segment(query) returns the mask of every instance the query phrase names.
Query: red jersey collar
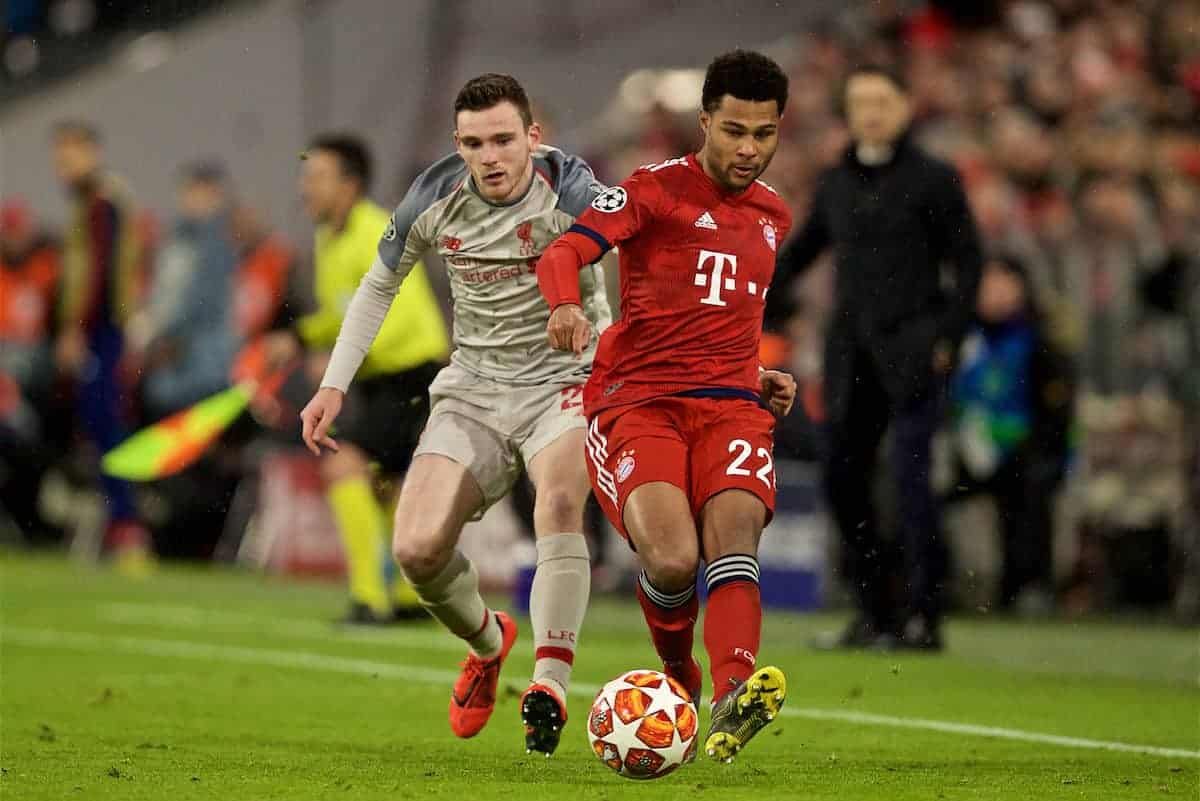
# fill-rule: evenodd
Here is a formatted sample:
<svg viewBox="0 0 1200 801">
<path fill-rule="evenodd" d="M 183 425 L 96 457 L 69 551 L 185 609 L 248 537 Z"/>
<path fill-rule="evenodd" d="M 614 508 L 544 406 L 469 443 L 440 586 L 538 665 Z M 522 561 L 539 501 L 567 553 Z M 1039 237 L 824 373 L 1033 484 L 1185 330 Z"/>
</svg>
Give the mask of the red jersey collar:
<svg viewBox="0 0 1200 801">
<path fill-rule="evenodd" d="M 726 192 L 712 177 L 708 175 L 699 163 L 696 153 L 688 153 L 685 158 L 689 168 L 696 172 L 715 195 L 723 202 L 738 204 L 748 199 L 757 187 L 757 178 L 745 189 L 739 192 Z"/>
</svg>

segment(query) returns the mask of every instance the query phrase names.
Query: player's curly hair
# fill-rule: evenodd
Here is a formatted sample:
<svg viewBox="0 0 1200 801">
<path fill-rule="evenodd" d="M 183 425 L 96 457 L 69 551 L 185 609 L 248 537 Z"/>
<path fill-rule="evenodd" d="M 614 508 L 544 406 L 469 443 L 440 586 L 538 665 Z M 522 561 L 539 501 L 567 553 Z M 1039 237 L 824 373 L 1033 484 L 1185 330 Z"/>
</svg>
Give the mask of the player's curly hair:
<svg viewBox="0 0 1200 801">
<path fill-rule="evenodd" d="M 788 97 L 788 78 L 779 65 L 772 59 L 758 52 L 739 49 L 717 56 L 708 66 L 702 91 L 702 108 L 710 113 L 716 110 L 724 96 L 728 94 L 738 99 L 757 102 L 776 100 L 779 113 L 783 113 Z"/>
<path fill-rule="evenodd" d="M 487 73 L 469 80 L 457 94 L 454 104 L 455 118 L 463 110 L 479 111 L 491 108 L 505 101 L 512 103 L 517 109 L 526 127 L 533 125 L 533 117 L 530 102 L 522 85 L 510 75 L 494 73 Z"/>
</svg>

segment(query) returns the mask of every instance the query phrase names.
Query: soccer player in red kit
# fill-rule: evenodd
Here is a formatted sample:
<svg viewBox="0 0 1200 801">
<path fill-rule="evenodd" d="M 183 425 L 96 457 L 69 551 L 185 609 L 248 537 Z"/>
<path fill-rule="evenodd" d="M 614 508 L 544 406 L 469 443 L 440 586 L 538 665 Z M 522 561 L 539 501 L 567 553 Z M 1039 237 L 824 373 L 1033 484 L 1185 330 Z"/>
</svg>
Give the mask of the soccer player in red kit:
<svg viewBox="0 0 1200 801">
<path fill-rule="evenodd" d="M 595 493 L 613 524 L 628 538 L 642 566 L 637 593 L 664 669 L 699 700 L 703 676 L 691 652 L 699 604 L 694 589 L 702 557 L 709 600 L 703 633 L 714 687 L 712 725 L 704 747 L 710 757 L 727 762 L 779 711 L 787 685 L 778 667 L 756 667 L 762 621 L 756 554 L 760 536 L 774 509 L 775 483 L 772 454 L 775 417 L 790 410 L 796 383 L 786 374 L 761 370 L 757 358 L 766 293 L 774 272 L 776 251 L 791 227 L 791 213 L 775 191 L 757 179 L 774 157 L 788 80 L 777 64 L 761 54 L 737 50 L 714 59 L 706 72 L 700 117 L 705 143 L 697 153 L 639 169 L 630 178 L 600 194 L 574 225 L 545 251 L 537 267 L 539 283 L 552 312 L 547 329 L 553 347 L 582 353 L 592 333 L 580 305 L 578 270 L 619 245 L 622 319 L 601 335 L 591 377 L 584 389 L 589 471 Z"/>
</svg>

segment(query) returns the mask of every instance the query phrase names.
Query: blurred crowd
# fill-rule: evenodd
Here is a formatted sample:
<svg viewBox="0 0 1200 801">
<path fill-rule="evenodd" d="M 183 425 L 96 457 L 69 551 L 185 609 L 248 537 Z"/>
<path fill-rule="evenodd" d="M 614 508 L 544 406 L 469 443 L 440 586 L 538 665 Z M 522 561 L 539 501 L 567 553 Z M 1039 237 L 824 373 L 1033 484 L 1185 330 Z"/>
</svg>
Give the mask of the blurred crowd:
<svg viewBox="0 0 1200 801">
<path fill-rule="evenodd" d="M 59 236 L 40 227 L 32 211 L 16 198 L 0 201 L 0 483 L 5 512 L 0 525 L 16 526 L 26 540 L 52 540 L 90 528 L 94 547 L 117 548 L 136 562 L 152 556 L 154 534 L 193 523 L 220 531 L 235 475 L 224 476 L 207 464 L 202 480 L 188 481 L 185 487 L 167 487 L 167 510 L 155 516 L 127 483 L 106 477 L 101 482 L 104 503 L 89 515 L 72 488 L 84 490 L 94 483 L 97 459 L 136 429 L 169 416 L 229 387 L 235 355 L 247 342 L 292 321 L 287 300 L 294 258 L 290 248 L 263 226 L 256 212 L 237 203 L 229 177 L 218 162 L 183 166 L 177 177 L 177 206 L 169 226 L 162 227 L 154 214 L 136 208 L 130 189 L 104 164 L 102 134 L 81 121 L 57 125 L 47 149 L 71 202 L 69 223 Z M 158 550 L 193 555 L 210 555 L 213 542 L 183 542 L 167 536 Z"/>
<path fill-rule="evenodd" d="M 924 147 L 958 167 L 995 276 L 981 293 L 980 321 L 1011 303 L 1014 294 L 1038 310 L 1039 334 L 1059 358 L 1050 370 L 1072 388 L 1070 405 L 1049 404 L 1064 435 L 1049 456 L 1067 480 L 1054 482 L 1056 558 L 1051 584 L 1029 606 L 1087 611 L 1127 604 L 1200 604 L 1195 576 L 1200 473 L 1200 5 L 1193 0 L 1015 0 L 1001 3 L 935 2 L 920 7 L 884 0 L 856 5 L 775 49 L 793 81 L 780 150 L 766 177 L 803 220 L 819 170 L 839 160 L 848 138 L 838 107 L 845 71 L 863 61 L 893 66 L 907 78 L 914 105 L 914 136 Z M 5 523 L 29 539 L 56 539 L 81 524 L 68 489 L 94 481 L 96 457 L 126 434 L 227 387 L 236 353 L 259 334 L 287 327 L 312 298 L 302 269 L 310 248 L 284 242 L 236 198 L 236 183 L 217 162 L 188 165 L 179 174 L 177 207 L 169 226 L 131 204 L 128 191 L 104 166 L 101 133 L 73 122 L 56 130 L 52 149 L 64 187 L 74 199 L 72 226 L 60 234 L 45 230 L 18 198 L 3 199 L 0 218 L 0 480 Z M 235 430 L 226 448 L 215 451 L 194 471 L 136 501 L 119 482 L 106 481 L 105 520 L 91 522 L 101 540 L 195 556 L 211 556 L 242 505 L 236 497 L 261 433 Z M 831 306 L 830 267 L 812 270 L 771 325 L 763 359 L 797 374 L 804 401 L 780 431 L 780 456 L 813 459 L 820 432 L 821 337 Z M 585 153 L 605 181 L 621 180 L 637 166 L 674 157 L 698 144 L 694 113 L 678 114 L 657 106 Z M 979 449 L 961 415 L 947 419 L 947 464 L 969 462 Z M 952 389 L 957 410 L 969 408 L 974 378 L 965 359 Z M 1001 538 L 1021 536 L 1007 515 L 1014 495 L 991 485 L 999 500 Z M 96 259 L 112 260 L 104 286 L 87 280 Z M 942 490 L 948 498 L 968 485 L 947 468 Z"/>
<path fill-rule="evenodd" d="M 8 0 L 0 6 L 0 97 L 14 96 L 27 91 L 33 91 L 47 81 L 63 77 L 101 58 L 108 47 L 138 34 L 155 31 L 186 20 L 218 4 L 221 0 L 162 0 L 152 3 L 134 0 Z"/>
</svg>

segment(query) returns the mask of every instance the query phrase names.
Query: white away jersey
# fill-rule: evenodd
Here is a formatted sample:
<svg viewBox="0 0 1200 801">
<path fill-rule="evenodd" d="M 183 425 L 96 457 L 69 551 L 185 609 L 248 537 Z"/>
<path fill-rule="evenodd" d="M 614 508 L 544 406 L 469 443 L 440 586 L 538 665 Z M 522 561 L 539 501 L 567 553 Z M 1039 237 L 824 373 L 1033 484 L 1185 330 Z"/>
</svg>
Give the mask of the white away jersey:
<svg viewBox="0 0 1200 801">
<path fill-rule="evenodd" d="M 545 248 L 568 229 L 605 187 L 597 181 L 585 161 L 543 144 L 533 153 L 534 179 L 524 197 L 508 205 L 494 205 L 477 193 L 466 165 L 456 153 L 443 158 L 420 175 L 394 213 L 378 247 L 381 262 L 401 279 L 429 249 L 436 249 L 448 271 L 454 304 L 453 329 L 455 348 L 452 360 L 472 373 L 500 381 L 525 385 L 587 378 L 596 346 L 593 340 L 581 360 L 549 346 L 545 329 L 550 312 L 538 289 L 535 266 Z M 583 268 L 580 278 L 584 310 L 598 333 L 612 321 L 599 264 Z"/>
</svg>

